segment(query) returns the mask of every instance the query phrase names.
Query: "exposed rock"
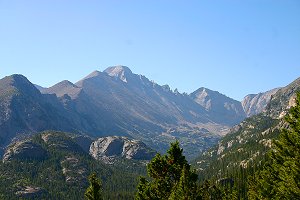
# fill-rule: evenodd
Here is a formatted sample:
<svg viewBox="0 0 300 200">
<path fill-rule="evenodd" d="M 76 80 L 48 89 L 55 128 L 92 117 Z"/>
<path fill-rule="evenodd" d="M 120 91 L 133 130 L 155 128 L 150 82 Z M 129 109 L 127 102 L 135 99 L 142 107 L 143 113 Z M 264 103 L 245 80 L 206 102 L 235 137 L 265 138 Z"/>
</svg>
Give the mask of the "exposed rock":
<svg viewBox="0 0 300 200">
<path fill-rule="evenodd" d="M 104 73 L 107 73 L 109 76 L 117 78 L 126 83 L 127 83 L 127 76 L 131 76 L 132 74 L 131 70 L 128 67 L 124 66 L 113 66 L 115 67 L 110 67 L 105 70 Z"/>
<path fill-rule="evenodd" d="M 31 199 L 34 198 L 38 198 L 42 196 L 42 195 L 47 193 L 48 192 L 44 189 L 39 187 L 29 186 L 25 186 L 20 189 L 20 190 L 16 192 L 16 195 L 20 198 L 27 198 Z"/>
<path fill-rule="evenodd" d="M 242 105 L 247 117 L 254 116 L 252 115 L 258 114 L 262 112 L 266 109 L 267 104 L 270 102 L 271 96 L 275 94 L 279 89 L 280 88 L 276 88 L 269 91 L 263 93 L 255 94 L 250 94 L 244 97 L 244 98 L 242 101 Z"/>
<path fill-rule="evenodd" d="M 71 185 L 74 184 L 87 185 L 87 181 L 88 173 L 87 166 L 81 162 L 80 162 L 78 158 L 77 158 L 73 155 L 69 155 L 68 157 L 67 155 L 63 161 L 61 161 L 62 171 L 65 178 L 66 183 L 71 184 Z"/>
<path fill-rule="evenodd" d="M 209 89 L 203 87 L 190 94 L 190 97 L 196 102 L 200 105 L 202 106 L 209 112 L 213 119 L 221 123 L 227 123 L 231 125 L 235 125 L 237 123 L 241 122 L 245 117 L 245 113 L 242 107 L 240 102 L 226 96 L 216 91 L 213 91 Z"/>
<path fill-rule="evenodd" d="M 10 161 L 8 160 L 15 159 L 34 159 L 41 160 L 47 158 L 47 151 L 43 149 L 41 145 L 34 143 L 30 140 L 26 140 L 24 141 L 19 141 L 14 143 L 7 148 L 3 157 L 3 162 Z"/>
<path fill-rule="evenodd" d="M 154 156 L 156 152 L 149 148 L 143 143 L 140 141 L 127 138 L 126 137 L 110 136 L 111 137 L 106 137 L 100 138 L 92 143 L 90 147 L 90 153 L 95 159 L 102 160 L 107 162 L 112 160 L 112 158 L 122 158 L 140 160 L 149 160 L 154 157 Z"/>
</svg>

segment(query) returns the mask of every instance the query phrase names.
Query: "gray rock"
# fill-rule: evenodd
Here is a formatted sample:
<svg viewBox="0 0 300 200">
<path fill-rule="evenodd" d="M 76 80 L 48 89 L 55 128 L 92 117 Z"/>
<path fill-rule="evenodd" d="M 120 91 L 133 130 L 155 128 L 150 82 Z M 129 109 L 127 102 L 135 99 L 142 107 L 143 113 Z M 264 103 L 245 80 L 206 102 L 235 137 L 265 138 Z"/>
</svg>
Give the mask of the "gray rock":
<svg viewBox="0 0 300 200">
<path fill-rule="evenodd" d="M 244 98 L 241 103 L 242 103 L 243 108 L 248 118 L 249 117 L 258 114 L 262 112 L 266 109 L 267 104 L 270 102 L 271 96 L 275 94 L 279 89 L 280 88 L 276 88 L 269 91 L 257 94 L 250 94 L 244 97 Z"/>
<path fill-rule="evenodd" d="M 42 196 L 42 195 L 47 193 L 48 192 L 44 189 L 39 187 L 29 186 L 25 186 L 20 189 L 20 190 L 16 192 L 16 195 L 20 198 L 38 198 Z"/>
<path fill-rule="evenodd" d="M 34 159 L 41 160 L 47 158 L 47 151 L 42 148 L 43 147 L 38 144 L 34 143 L 30 140 L 27 140 L 23 141 L 19 141 L 14 143 L 7 147 L 7 148 L 3 157 L 3 162 L 9 161 L 13 159 Z"/>
<path fill-rule="evenodd" d="M 190 94 L 190 97 L 197 103 L 203 107 L 208 111 L 211 118 L 216 121 L 220 123 L 226 123 L 224 124 L 234 125 L 242 121 L 245 117 L 246 116 L 242 106 L 240 102 L 229 97 L 216 91 L 214 91 L 203 87 Z"/>
<path fill-rule="evenodd" d="M 105 161 L 112 160 L 112 158 L 122 158 L 140 160 L 149 160 L 155 156 L 156 152 L 149 148 L 143 143 L 141 141 L 130 139 L 126 137 L 114 136 L 108 136 L 110 137 L 106 137 L 100 138 L 92 143 L 90 147 L 90 154 L 96 159 Z"/>
</svg>

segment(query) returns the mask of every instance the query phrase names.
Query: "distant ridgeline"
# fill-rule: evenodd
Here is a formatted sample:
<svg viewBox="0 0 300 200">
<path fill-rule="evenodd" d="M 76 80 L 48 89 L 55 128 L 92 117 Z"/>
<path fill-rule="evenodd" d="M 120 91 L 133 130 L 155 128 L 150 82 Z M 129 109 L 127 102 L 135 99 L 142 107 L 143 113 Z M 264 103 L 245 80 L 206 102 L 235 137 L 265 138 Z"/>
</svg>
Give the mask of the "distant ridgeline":
<svg viewBox="0 0 300 200">
<path fill-rule="evenodd" d="M 242 103 L 217 92 L 202 87 L 190 94 L 180 93 L 176 90 L 172 91 L 168 85 L 161 86 L 143 76 L 132 73 L 129 68 L 122 66 L 108 67 L 104 72 L 96 71 L 74 84 L 65 80 L 49 88 L 44 88 L 33 84 L 21 75 L 13 75 L 0 79 L 0 146 L 2 150 L 14 138 L 21 138 L 27 135 L 47 130 L 56 130 L 88 135 L 97 137 L 108 136 L 126 136 L 140 140 L 159 152 L 165 152 L 171 141 L 179 140 L 188 158 L 192 158 L 217 143 L 220 137 L 226 134 L 232 126 L 240 122 L 247 116 L 261 112 L 265 107 L 274 91 L 260 94 L 247 96 Z"/>
</svg>

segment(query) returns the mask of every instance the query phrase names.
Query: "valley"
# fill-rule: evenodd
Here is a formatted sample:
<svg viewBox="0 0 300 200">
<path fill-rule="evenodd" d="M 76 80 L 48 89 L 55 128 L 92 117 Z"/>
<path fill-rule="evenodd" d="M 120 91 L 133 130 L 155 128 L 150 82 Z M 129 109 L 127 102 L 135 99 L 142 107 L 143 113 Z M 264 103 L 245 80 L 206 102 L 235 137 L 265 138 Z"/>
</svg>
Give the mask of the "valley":
<svg viewBox="0 0 300 200">
<path fill-rule="evenodd" d="M 200 182 L 210 180 L 211 184 L 225 180 L 231 182 L 240 190 L 237 192 L 239 199 L 248 199 L 248 175 L 252 176 L 261 169 L 266 160 L 267 153 L 283 128 L 289 128 L 284 118 L 288 112 L 295 104 L 296 93 L 300 91 L 300 78 L 284 87 L 257 94 L 249 94 L 240 102 L 218 92 L 202 87 L 190 94 L 175 92 L 167 85 L 161 86 L 141 75 L 134 74 L 130 69 L 124 66 L 114 66 L 102 71 L 95 71 L 74 84 L 66 80 L 47 88 L 32 84 L 24 75 L 11 75 L 0 80 L 0 139 L 2 162 L 0 166 L 0 194 L 2 199 L 35 198 L 58 199 L 82 199 L 82 195 L 88 186 L 88 176 L 95 170 L 103 182 L 105 199 L 133 199 L 141 175 L 145 176 L 147 166 L 157 153 L 165 154 L 171 142 L 178 141 L 184 154 L 198 174 Z M 7 184 L 12 185 L 8 189 Z"/>
</svg>

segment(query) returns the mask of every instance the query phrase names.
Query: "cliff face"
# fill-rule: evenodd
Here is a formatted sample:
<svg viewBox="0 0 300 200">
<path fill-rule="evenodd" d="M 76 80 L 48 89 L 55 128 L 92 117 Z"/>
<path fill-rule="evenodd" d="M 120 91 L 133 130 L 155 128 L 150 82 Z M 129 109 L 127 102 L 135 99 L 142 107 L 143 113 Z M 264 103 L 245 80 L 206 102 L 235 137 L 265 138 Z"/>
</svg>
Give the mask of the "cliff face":
<svg viewBox="0 0 300 200">
<path fill-rule="evenodd" d="M 106 162 L 112 161 L 115 158 L 122 158 L 140 160 L 149 160 L 154 157 L 154 156 L 156 152 L 149 148 L 143 143 L 141 141 L 135 140 L 130 139 L 125 137 L 114 136 L 112 137 L 106 137 L 100 138 L 92 143 L 90 147 L 90 153 L 94 158 L 98 160 L 102 160 Z"/>
<path fill-rule="evenodd" d="M 271 100 L 271 96 L 275 94 L 279 89 L 280 88 L 276 88 L 269 91 L 257 94 L 250 94 L 244 97 L 244 98 L 241 103 L 242 103 L 243 108 L 248 118 L 249 117 L 258 114 L 264 111 L 265 111 L 267 105 L 270 101 Z"/>
</svg>

